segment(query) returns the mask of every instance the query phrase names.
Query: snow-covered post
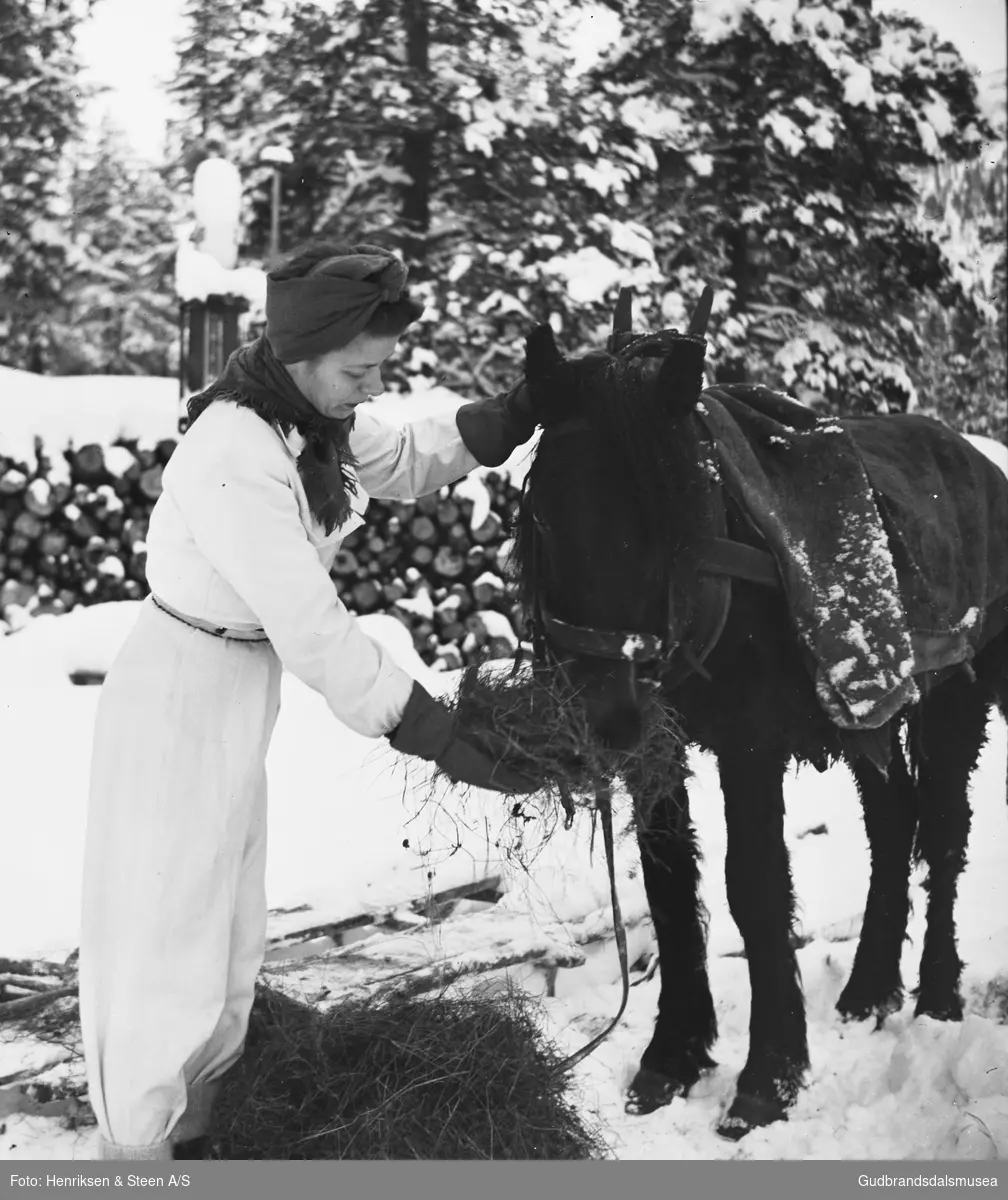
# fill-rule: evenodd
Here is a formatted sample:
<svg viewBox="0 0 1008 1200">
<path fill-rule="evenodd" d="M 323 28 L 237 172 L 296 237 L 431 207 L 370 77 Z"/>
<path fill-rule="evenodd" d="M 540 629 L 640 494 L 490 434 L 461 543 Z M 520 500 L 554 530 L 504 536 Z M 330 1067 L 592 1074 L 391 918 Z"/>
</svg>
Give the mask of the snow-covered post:
<svg viewBox="0 0 1008 1200">
<path fill-rule="evenodd" d="M 228 271 L 237 265 L 242 188 L 239 172 L 233 164 L 219 157 L 209 157 L 198 164 L 193 177 L 193 198 L 195 215 L 200 230 L 199 249 L 209 254 Z"/>
<path fill-rule="evenodd" d="M 271 199 L 271 223 L 269 257 L 269 267 L 273 267 L 278 263 L 280 252 L 280 243 L 279 230 L 282 174 L 281 167 L 293 163 L 293 155 L 286 147 L 274 145 L 264 147 L 260 154 L 260 161 L 271 165 L 273 169 Z"/>
<path fill-rule="evenodd" d="M 234 165 L 219 157 L 210 157 L 200 162 L 193 177 L 193 201 L 196 220 L 195 237 L 181 237 L 176 262 L 176 285 L 188 334 L 188 347 L 185 355 L 185 372 L 180 388 L 181 393 L 199 391 L 222 370 L 229 356 L 239 345 L 238 317 L 251 307 L 246 289 L 236 283 L 236 277 L 247 273 L 237 268 L 242 191 L 240 175 Z M 186 419 L 182 413 L 179 424 L 180 432 L 185 430 Z"/>
</svg>

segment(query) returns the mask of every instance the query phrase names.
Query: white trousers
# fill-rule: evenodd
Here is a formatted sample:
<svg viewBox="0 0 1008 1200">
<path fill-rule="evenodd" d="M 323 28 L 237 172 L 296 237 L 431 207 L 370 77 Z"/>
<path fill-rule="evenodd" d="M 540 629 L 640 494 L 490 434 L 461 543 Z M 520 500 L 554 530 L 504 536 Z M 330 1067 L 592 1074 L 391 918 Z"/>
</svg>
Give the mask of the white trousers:
<svg viewBox="0 0 1008 1200">
<path fill-rule="evenodd" d="M 105 1147 L 116 1157 L 167 1157 L 172 1132 L 188 1106 L 194 1117 L 200 1094 L 240 1056 L 265 945 L 266 755 L 279 708 L 281 665 L 270 644 L 217 638 L 162 613 L 148 600 L 102 687 L 96 719 L 85 849 L 80 960 L 80 1012 L 90 1097 Z"/>
</svg>

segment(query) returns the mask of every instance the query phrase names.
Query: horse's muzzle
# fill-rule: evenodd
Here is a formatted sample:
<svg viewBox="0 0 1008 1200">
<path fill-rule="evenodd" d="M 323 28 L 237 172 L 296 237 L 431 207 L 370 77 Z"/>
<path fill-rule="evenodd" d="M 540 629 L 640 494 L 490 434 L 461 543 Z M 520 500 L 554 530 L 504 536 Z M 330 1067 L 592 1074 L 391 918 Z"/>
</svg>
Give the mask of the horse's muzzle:
<svg viewBox="0 0 1008 1200">
<path fill-rule="evenodd" d="M 605 746 L 616 751 L 630 750 L 640 741 L 643 734 L 643 716 L 638 694 L 637 670 L 634 664 L 580 659 L 565 665 L 565 672 L 583 707 L 590 726 Z"/>
<path fill-rule="evenodd" d="M 618 751 L 629 751 L 641 740 L 643 725 L 640 708 L 623 705 L 610 706 L 597 717 L 589 710 L 589 719 L 594 730 L 604 744 L 610 749 Z"/>
</svg>

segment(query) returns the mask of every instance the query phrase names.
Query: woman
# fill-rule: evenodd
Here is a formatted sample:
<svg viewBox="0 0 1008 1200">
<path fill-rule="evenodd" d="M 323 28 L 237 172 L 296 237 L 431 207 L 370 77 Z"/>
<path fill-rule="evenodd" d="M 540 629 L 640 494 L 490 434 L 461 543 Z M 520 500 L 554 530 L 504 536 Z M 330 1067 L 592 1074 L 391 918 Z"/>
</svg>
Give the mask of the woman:
<svg viewBox="0 0 1008 1200">
<path fill-rule="evenodd" d="M 217 1080 L 240 1055 L 265 944 L 266 755 L 278 710 L 282 666 L 323 695 L 337 719 L 365 736 L 387 735 L 396 750 L 435 762 L 455 781 L 513 791 L 533 791 L 534 782 L 512 776 L 496 762 L 492 735 L 469 733 L 371 638 L 340 602 L 328 571 L 342 539 L 361 524 L 368 497 L 408 499 L 435 491 L 481 464 L 496 465 L 533 434 L 535 423 L 524 386 L 450 414 L 421 417 L 399 430 L 358 405 L 383 390 L 379 367 L 423 310 L 405 291 L 406 268 L 398 258 L 376 247 L 325 245 L 310 248 L 267 277 L 266 334 L 232 356 L 219 380 L 189 402 L 190 427 L 163 474 L 164 489 L 149 520 L 147 575 L 152 594 L 103 685 L 96 721 L 85 854 L 80 967 L 80 1008 L 91 1101 L 100 1127 L 102 1158 L 172 1159 L 173 1145 L 205 1134 Z"/>
</svg>

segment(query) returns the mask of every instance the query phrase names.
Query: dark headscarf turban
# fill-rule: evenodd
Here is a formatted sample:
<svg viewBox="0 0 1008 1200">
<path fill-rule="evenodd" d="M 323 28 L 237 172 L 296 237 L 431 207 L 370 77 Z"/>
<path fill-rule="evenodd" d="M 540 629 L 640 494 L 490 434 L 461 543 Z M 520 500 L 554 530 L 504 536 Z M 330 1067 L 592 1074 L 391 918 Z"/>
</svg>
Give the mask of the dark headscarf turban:
<svg viewBox="0 0 1008 1200">
<path fill-rule="evenodd" d="M 401 259 L 378 247 L 361 244 L 351 253 L 333 256 L 316 265 L 305 277 L 277 278 L 277 271 L 267 275 L 266 335 L 279 361 L 285 364 L 300 362 L 343 347 L 364 331 L 381 305 L 399 301 L 409 272 Z"/>
<path fill-rule="evenodd" d="M 267 275 L 266 334 L 233 352 L 220 376 L 202 392 L 190 397 L 187 405 L 190 425 L 216 400 L 230 400 L 253 410 L 267 423 L 279 422 L 285 433 L 296 427 L 306 441 L 296 461 L 311 511 L 329 533 L 346 522 L 351 512 L 350 496 L 357 491 L 349 440 L 354 423 L 353 415 L 340 419 L 326 418 L 304 396 L 285 367 L 343 347 L 365 330 L 381 305 L 401 300 L 408 269 L 397 257 L 378 247 L 360 244 L 318 263 L 307 275 L 284 279 L 282 270 Z"/>
</svg>

